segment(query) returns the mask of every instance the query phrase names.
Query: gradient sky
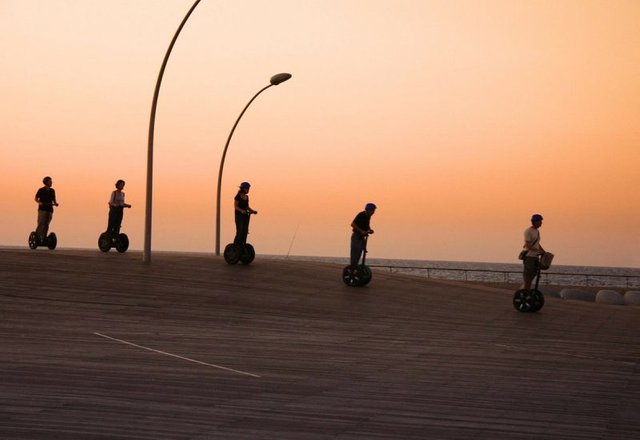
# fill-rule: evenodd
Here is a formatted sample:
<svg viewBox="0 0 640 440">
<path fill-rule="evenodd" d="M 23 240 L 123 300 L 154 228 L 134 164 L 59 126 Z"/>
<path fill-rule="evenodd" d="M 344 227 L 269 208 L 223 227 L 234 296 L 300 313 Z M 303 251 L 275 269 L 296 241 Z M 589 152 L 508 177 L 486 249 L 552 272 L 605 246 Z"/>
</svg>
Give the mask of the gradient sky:
<svg viewBox="0 0 640 440">
<path fill-rule="evenodd" d="M 251 205 L 260 212 L 252 221 L 250 239 L 259 254 L 348 256 L 351 219 L 370 200 L 380 206 L 371 223 L 376 232 L 369 243 L 370 257 L 469 261 L 514 262 L 532 212 L 545 215 L 541 244 L 556 255 L 556 264 L 640 267 L 640 203 L 640 2 L 633 0 L 484 1 L 376 0 L 202 0 L 177 41 L 164 77 L 156 119 L 153 218 L 153 250 L 214 251 L 216 181 L 222 149 L 232 125 L 245 104 L 276 72 L 292 72 L 292 80 L 264 92 L 250 107 L 235 132 L 226 161 L 223 185 L 222 246 L 233 240 L 233 197 L 240 181 L 252 182 Z M 126 211 L 123 226 L 135 250 L 143 247 L 147 137 L 152 93 L 164 53 L 193 0 L 0 0 L 0 207 L 0 245 L 27 245 L 27 235 L 35 228 L 37 208 L 33 198 L 43 176 L 52 175 L 60 204 L 51 225 L 62 247 L 97 248 L 97 237 L 107 226 L 107 200 L 117 178 L 126 180 L 126 199 L 134 208 Z"/>
</svg>

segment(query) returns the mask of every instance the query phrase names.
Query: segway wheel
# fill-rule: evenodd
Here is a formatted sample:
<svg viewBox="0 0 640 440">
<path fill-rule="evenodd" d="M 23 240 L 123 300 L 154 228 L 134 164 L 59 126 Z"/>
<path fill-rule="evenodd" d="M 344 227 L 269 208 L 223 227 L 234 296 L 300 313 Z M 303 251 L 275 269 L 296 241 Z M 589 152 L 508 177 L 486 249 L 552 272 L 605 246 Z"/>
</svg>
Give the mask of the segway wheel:
<svg viewBox="0 0 640 440">
<path fill-rule="evenodd" d="M 129 240 L 127 235 L 123 233 L 120 233 L 117 237 L 115 245 L 116 249 L 119 253 L 123 253 L 127 251 L 129 246 Z"/>
<path fill-rule="evenodd" d="M 513 300 L 513 304 L 514 308 L 520 312 L 531 312 L 533 307 L 535 303 L 535 299 L 533 294 L 531 290 L 525 289 L 520 289 L 514 293 Z"/>
<path fill-rule="evenodd" d="M 250 244 L 246 243 L 241 254 L 240 258 L 240 262 L 243 264 L 247 265 L 251 263 L 255 258 L 255 251 L 254 247 Z"/>
<path fill-rule="evenodd" d="M 362 285 L 362 276 L 361 271 L 359 266 L 348 265 L 343 270 L 342 279 L 346 285 L 352 287 L 356 287 Z"/>
<path fill-rule="evenodd" d="M 529 311 L 534 312 L 536 312 L 542 309 L 545 303 L 544 296 L 539 290 L 533 290 L 533 306 L 531 310 Z"/>
<path fill-rule="evenodd" d="M 37 248 L 39 244 L 39 240 L 36 232 L 34 231 L 30 233 L 28 240 L 28 244 L 30 249 L 35 249 Z"/>
<path fill-rule="evenodd" d="M 103 232 L 99 237 L 98 241 L 98 245 L 99 249 L 103 252 L 108 252 L 111 248 L 112 242 L 110 234 L 107 232 Z"/>
<path fill-rule="evenodd" d="M 230 243 L 225 247 L 224 254 L 224 258 L 227 263 L 232 265 L 237 264 L 240 260 L 243 251 L 242 246 L 238 245 L 234 243 Z"/>
<path fill-rule="evenodd" d="M 57 237 L 55 233 L 50 233 L 47 238 L 47 246 L 50 250 L 54 250 L 56 248 L 57 244 Z"/>
<path fill-rule="evenodd" d="M 363 286 L 367 284 L 371 281 L 372 277 L 372 272 L 368 266 L 364 265 L 360 265 L 359 268 L 361 275 L 361 285 Z"/>
</svg>

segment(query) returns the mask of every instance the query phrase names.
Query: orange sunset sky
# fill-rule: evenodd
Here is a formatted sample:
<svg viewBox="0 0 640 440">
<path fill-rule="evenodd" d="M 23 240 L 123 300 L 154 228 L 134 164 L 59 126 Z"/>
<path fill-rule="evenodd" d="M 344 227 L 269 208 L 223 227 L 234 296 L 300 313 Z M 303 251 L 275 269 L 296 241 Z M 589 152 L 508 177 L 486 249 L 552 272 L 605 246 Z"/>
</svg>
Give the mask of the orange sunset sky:
<svg viewBox="0 0 640 440">
<path fill-rule="evenodd" d="M 279 0 L 202 0 L 176 43 L 163 80 L 156 121 L 153 214 L 153 250 L 212 252 L 214 248 L 216 179 L 222 150 L 232 125 L 247 101 L 278 72 L 291 72 L 294 78 L 259 95 L 242 119 L 231 142 L 223 179 L 222 247 L 234 237 L 232 198 L 240 181 L 251 181 L 251 204 L 260 214 L 252 219 L 250 241 L 260 254 L 320 255 L 348 257 L 351 219 L 370 200 L 378 205 L 368 257 L 500 262 L 515 262 L 531 213 L 543 213 L 542 245 L 556 255 L 556 264 L 640 267 L 640 1 L 542 0 Z M 51 224 L 61 247 L 97 248 L 98 234 L 106 228 L 108 198 L 117 178 L 125 179 L 127 202 L 134 206 L 126 211 L 122 230 L 130 236 L 132 250 L 143 247 L 147 139 L 150 109 L 157 73 L 170 40 L 194 0 L 0 0 L 0 182 L 0 246 L 27 246 L 27 234 L 37 226 L 34 196 L 44 175 L 52 176 L 60 205 Z"/>
</svg>

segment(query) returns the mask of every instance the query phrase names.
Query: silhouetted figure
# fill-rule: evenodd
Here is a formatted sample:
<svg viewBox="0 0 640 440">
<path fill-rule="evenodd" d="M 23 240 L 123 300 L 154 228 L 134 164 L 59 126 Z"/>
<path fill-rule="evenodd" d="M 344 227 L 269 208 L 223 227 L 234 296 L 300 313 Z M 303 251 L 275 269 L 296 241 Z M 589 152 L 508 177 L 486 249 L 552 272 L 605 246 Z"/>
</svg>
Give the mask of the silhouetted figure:
<svg viewBox="0 0 640 440">
<path fill-rule="evenodd" d="M 234 239 L 234 243 L 243 246 L 246 244 L 249 228 L 250 214 L 256 214 L 258 212 L 249 207 L 249 200 L 248 193 L 251 186 L 249 182 L 242 182 L 240 185 L 239 190 L 234 199 L 235 222 L 236 228 L 236 234 Z"/>
<path fill-rule="evenodd" d="M 353 266 L 357 266 L 363 251 L 364 245 L 364 237 L 375 232 L 370 227 L 370 217 L 374 214 L 377 207 L 372 203 L 366 203 L 365 210 L 357 214 L 351 224 L 352 230 L 351 242 L 350 263 Z"/>
<path fill-rule="evenodd" d="M 543 219 L 542 215 L 538 214 L 534 214 L 531 218 L 532 225 L 524 231 L 524 245 L 523 250 L 527 250 L 526 256 L 525 256 L 523 261 L 524 267 L 523 275 L 524 283 L 524 289 L 530 289 L 533 280 L 536 276 L 538 272 L 539 260 L 539 255 L 545 254 L 545 251 L 540 244 L 540 233 L 539 228 L 541 227 Z"/>
<path fill-rule="evenodd" d="M 56 199 L 56 195 L 55 191 L 52 187 L 52 178 L 48 176 L 43 178 L 44 186 L 38 190 L 35 196 L 35 202 L 38 203 L 38 215 L 36 233 L 43 244 L 46 240 L 50 223 L 52 219 L 54 206 L 59 206 Z"/>
<path fill-rule="evenodd" d="M 125 185 L 125 181 L 120 179 L 115 184 L 116 189 L 112 192 L 108 203 L 109 207 L 108 224 L 107 232 L 116 237 L 120 232 L 121 225 L 123 218 L 123 214 L 124 208 L 131 208 L 131 205 L 125 203 L 125 193 L 122 191 Z"/>
</svg>

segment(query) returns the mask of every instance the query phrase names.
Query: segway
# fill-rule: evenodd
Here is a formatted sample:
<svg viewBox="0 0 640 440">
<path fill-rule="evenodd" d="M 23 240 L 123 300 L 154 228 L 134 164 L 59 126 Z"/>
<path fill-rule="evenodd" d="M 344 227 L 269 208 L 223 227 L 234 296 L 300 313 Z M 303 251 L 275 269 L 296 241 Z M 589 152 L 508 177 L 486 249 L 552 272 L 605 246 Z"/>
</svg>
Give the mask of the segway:
<svg viewBox="0 0 640 440">
<path fill-rule="evenodd" d="M 99 249 L 103 252 L 109 252 L 112 247 L 115 247 L 119 253 L 123 253 L 127 251 L 129 246 L 129 240 L 127 235 L 123 233 L 113 234 L 107 231 L 102 233 L 99 237 L 98 241 L 98 245 Z"/>
<path fill-rule="evenodd" d="M 255 258 L 255 250 L 253 246 L 249 243 L 245 242 L 244 244 L 231 243 L 226 246 L 224 252 L 224 258 L 227 263 L 231 265 L 234 265 L 240 262 L 245 265 L 250 264 Z M 249 212 L 249 215 L 253 214 L 257 214 L 257 212 Z"/>
<path fill-rule="evenodd" d="M 255 252 L 254 248 L 251 244 L 247 243 L 243 245 L 238 244 L 234 243 L 230 243 L 225 247 L 224 254 L 224 258 L 227 263 L 231 265 L 235 265 L 239 262 L 246 265 L 250 264 L 255 258 Z"/>
<path fill-rule="evenodd" d="M 363 237 L 363 242 L 362 263 L 357 265 L 348 265 L 343 270 L 342 279 L 347 286 L 354 287 L 364 286 L 370 282 L 372 278 L 372 273 L 369 267 L 365 265 L 367 250 L 367 246 L 368 234 Z"/>
<path fill-rule="evenodd" d="M 36 232 L 32 231 L 29 236 L 28 240 L 28 244 L 30 249 L 36 249 L 40 246 L 45 246 L 52 250 L 56 249 L 57 243 L 57 237 L 55 233 L 49 233 L 43 242 Z"/>
<path fill-rule="evenodd" d="M 540 278 L 541 270 L 547 270 L 550 266 L 553 259 L 553 253 L 547 252 L 541 256 L 538 256 L 538 270 L 537 270 L 535 286 L 533 289 L 520 289 L 515 292 L 512 301 L 514 308 L 520 312 L 526 313 L 528 312 L 535 313 L 542 309 L 545 303 L 544 295 L 538 289 Z"/>
</svg>

